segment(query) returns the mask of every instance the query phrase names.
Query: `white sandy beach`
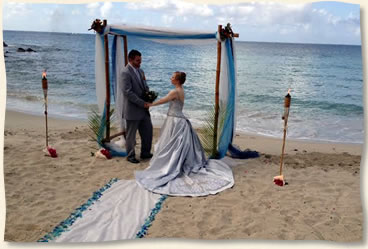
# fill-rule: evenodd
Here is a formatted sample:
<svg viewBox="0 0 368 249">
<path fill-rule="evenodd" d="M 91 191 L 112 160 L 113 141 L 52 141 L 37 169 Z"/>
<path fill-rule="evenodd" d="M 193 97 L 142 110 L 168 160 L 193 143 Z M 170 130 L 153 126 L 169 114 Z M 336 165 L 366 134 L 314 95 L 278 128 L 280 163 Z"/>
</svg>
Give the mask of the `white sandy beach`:
<svg viewBox="0 0 368 249">
<path fill-rule="evenodd" d="M 362 240 L 363 226 L 362 204 L 360 194 L 360 166 L 362 145 L 352 144 L 319 143 L 287 140 L 284 173 L 288 185 L 281 187 L 274 185 L 272 181 L 273 177 L 279 174 L 279 164 L 282 141 L 278 139 L 237 133 L 234 143 L 243 149 L 247 148 L 261 152 L 261 158 L 235 161 L 237 165 L 233 167 L 235 182 L 234 187 L 212 196 L 194 198 L 188 197 L 169 197 L 164 203 L 146 237 L 151 238 L 237 239 L 308 240 L 327 240 L 349 242 Z M 58 158 L 46 157 L 42 151 L 45 146 L 45 130 L 44 117 L 29 115 L 7 110 L 5 120 L 4 149 L 4 168 L 6 207 L 6 217 L 5 240 L 22 242 L 29 241 L 36 241 L 50 231 L 90 197 L 94 191 L 98 190 L 112 178 L 133 179 L 135 170 L 142 170 L 148 166 L 148 161 L 135 165 L 129 163 L 123 158 L 114 158 L 110 160 L 96 159 L 91 153 L 96 152 L 97 146 L 88 136 L 89 128 L 81 121 L 54 119 L 49 117 L 49 143 L 57 149 Z M 154 143 L 159 137 L 159 128 L 154 129 Z"/>
</svg>

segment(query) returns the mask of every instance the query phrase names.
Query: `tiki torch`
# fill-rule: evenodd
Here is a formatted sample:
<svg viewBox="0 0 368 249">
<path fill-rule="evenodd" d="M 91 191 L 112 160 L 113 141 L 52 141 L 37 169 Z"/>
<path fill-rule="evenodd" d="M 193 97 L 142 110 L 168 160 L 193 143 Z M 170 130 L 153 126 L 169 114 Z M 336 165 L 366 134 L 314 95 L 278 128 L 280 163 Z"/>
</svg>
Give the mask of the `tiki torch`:
<svg viewBox="0 0 368 249">
<path fill-rule="evenodd" d="M 280 165 L 280 175 L 274 177 L 274 182 L 276 185 L 283 186 L 285 183 L 282 172 L 283 162 L 284 153 L 286 138 L 287 124 L 289 115 L 289 111 L 291 102 L 291 97 L 290 93 L 291 89 L 288 89 L 288 92 L 284 99 L 284 114 L 282 117 L 282 118 L 284 121 L 283 140 L 282 150 L 281 154 Z"/>
<path fill-rule="evenodd" d="M 48 145 L 48 130 L 47 107 L 47 100 L 48 82 L 46 77 L 47 75 L 46 70 L 44 70 L 42 74 L 42 87 L 44 95 L 45 109 L 44 114 L 45 114 L 46 132 L 46 149 L 51 157 L 57 157 L 56 150 L 52 148 Z"/>
<path fill-rule="evenodd" d="M 45 108 L 44 114 L 45 114 L 46 132 L 46 149 L 48 146 L 48 127 L 47 110 L 47 100 L 48 82 L 46 76 L 47 76 L 46 69 L 42 74 L 42 87 L 44 96 Z"/>
</svg>

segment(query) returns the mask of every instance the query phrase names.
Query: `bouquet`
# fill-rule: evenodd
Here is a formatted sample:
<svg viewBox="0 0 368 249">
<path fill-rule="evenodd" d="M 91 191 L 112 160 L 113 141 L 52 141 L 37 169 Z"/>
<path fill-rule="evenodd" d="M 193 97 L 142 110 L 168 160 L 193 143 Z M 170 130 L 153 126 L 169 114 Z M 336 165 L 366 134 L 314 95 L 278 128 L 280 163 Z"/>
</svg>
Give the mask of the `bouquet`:
<svg viewBox="0 0 368 249">
<path fill-rule="evenodd" d="M 151 103 L 158 97 L 158 93 L 157 93 L 154 91 L 146 91 L 143 93 L 143 97 L 142 97 L 145 102 L 147 102 Z"/>
</svg>

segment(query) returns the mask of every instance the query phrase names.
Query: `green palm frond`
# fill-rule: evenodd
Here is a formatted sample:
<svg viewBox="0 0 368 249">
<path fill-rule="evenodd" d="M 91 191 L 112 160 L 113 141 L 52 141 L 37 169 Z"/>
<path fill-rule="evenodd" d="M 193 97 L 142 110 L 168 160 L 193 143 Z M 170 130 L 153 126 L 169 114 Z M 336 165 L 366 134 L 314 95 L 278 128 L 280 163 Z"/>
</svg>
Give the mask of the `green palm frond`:
<svg viewBox="0 0 368 249">
<path fill-rule="evenodd" d="M 220 133 L 221 132 L 224 125 L 225 119 L 226 121 L 227 114 L 225 106 L 224 106 L 220 104 L 219 108 L 217 140 L 215 146 L 213 142 L 214 137 L 214 133 L 215 127 L 214 128 L 215 121 L 214 123 L 215 117 L 215 106 L 212 106 L 212 108 L 208 110 L 203 121 L 205 121 L 204 122 L 203 126 L 199 129 L 199 137 L 203 148 L 207 156 L 216 157 L 216 155 L 213 155 L 214 147 L 216 147 L 216 154 L 217 152 L 217 146 L 219 141 Z"/>
<path fill-rule="evenodd" d="M 91 108 L 88 117 L 88 126 L 91 132 L 91 133 L 88 134 L 92 140 L 92 141 L 99 143 L 98 139 L 100 130 L 103 129 L 103 131 L 105 131 L 106 125 L 106 123 L 101 123 L 101 119 L 102 117 L 97 108 Z M 111 125 L 113 124 L 115 120 L 114 110 L 113 107 L 110 111 L 110 130 L 112 131 L 116 131 L 117 129 L 113 126 Z"/>
</svg>

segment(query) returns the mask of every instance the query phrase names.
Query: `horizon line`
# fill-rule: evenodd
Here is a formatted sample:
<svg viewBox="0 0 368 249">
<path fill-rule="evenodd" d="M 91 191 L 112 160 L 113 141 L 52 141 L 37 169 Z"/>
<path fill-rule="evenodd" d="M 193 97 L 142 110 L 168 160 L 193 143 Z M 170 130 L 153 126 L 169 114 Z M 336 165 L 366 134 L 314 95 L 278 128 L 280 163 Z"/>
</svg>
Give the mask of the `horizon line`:
<svg viewBox="0 0 368 249">
<path fill-rule="evenodd" d="M 310 45 L 323 45 L 350 46 L 362 46 L 361 42 L 358 44 L 352 44 L 332 43 L 325 43 L 301 42 L 293 42 L 273 41 L 264 41 L 246 40 L 234 40 L 237 42 L 245 42 L 264 43 L 272 43 L 291 44 L 301 44 Z M 76 33 L 72 32 L 56 31 L 45 31 L 25 30 L 9 30 L 3 29 L 3 33 L 4 31 L 19 32 L 30 32 L 49 33 L 53 33 L 70 34 L 75 35 L 73 34 L 80 35 L 94 35 L 95 33 L 95 31 L 92 32 L 94 33 Z M 5 42 L 4 40 L 4 36 L 3 38 L 3 42 Z"/>
</svg>

